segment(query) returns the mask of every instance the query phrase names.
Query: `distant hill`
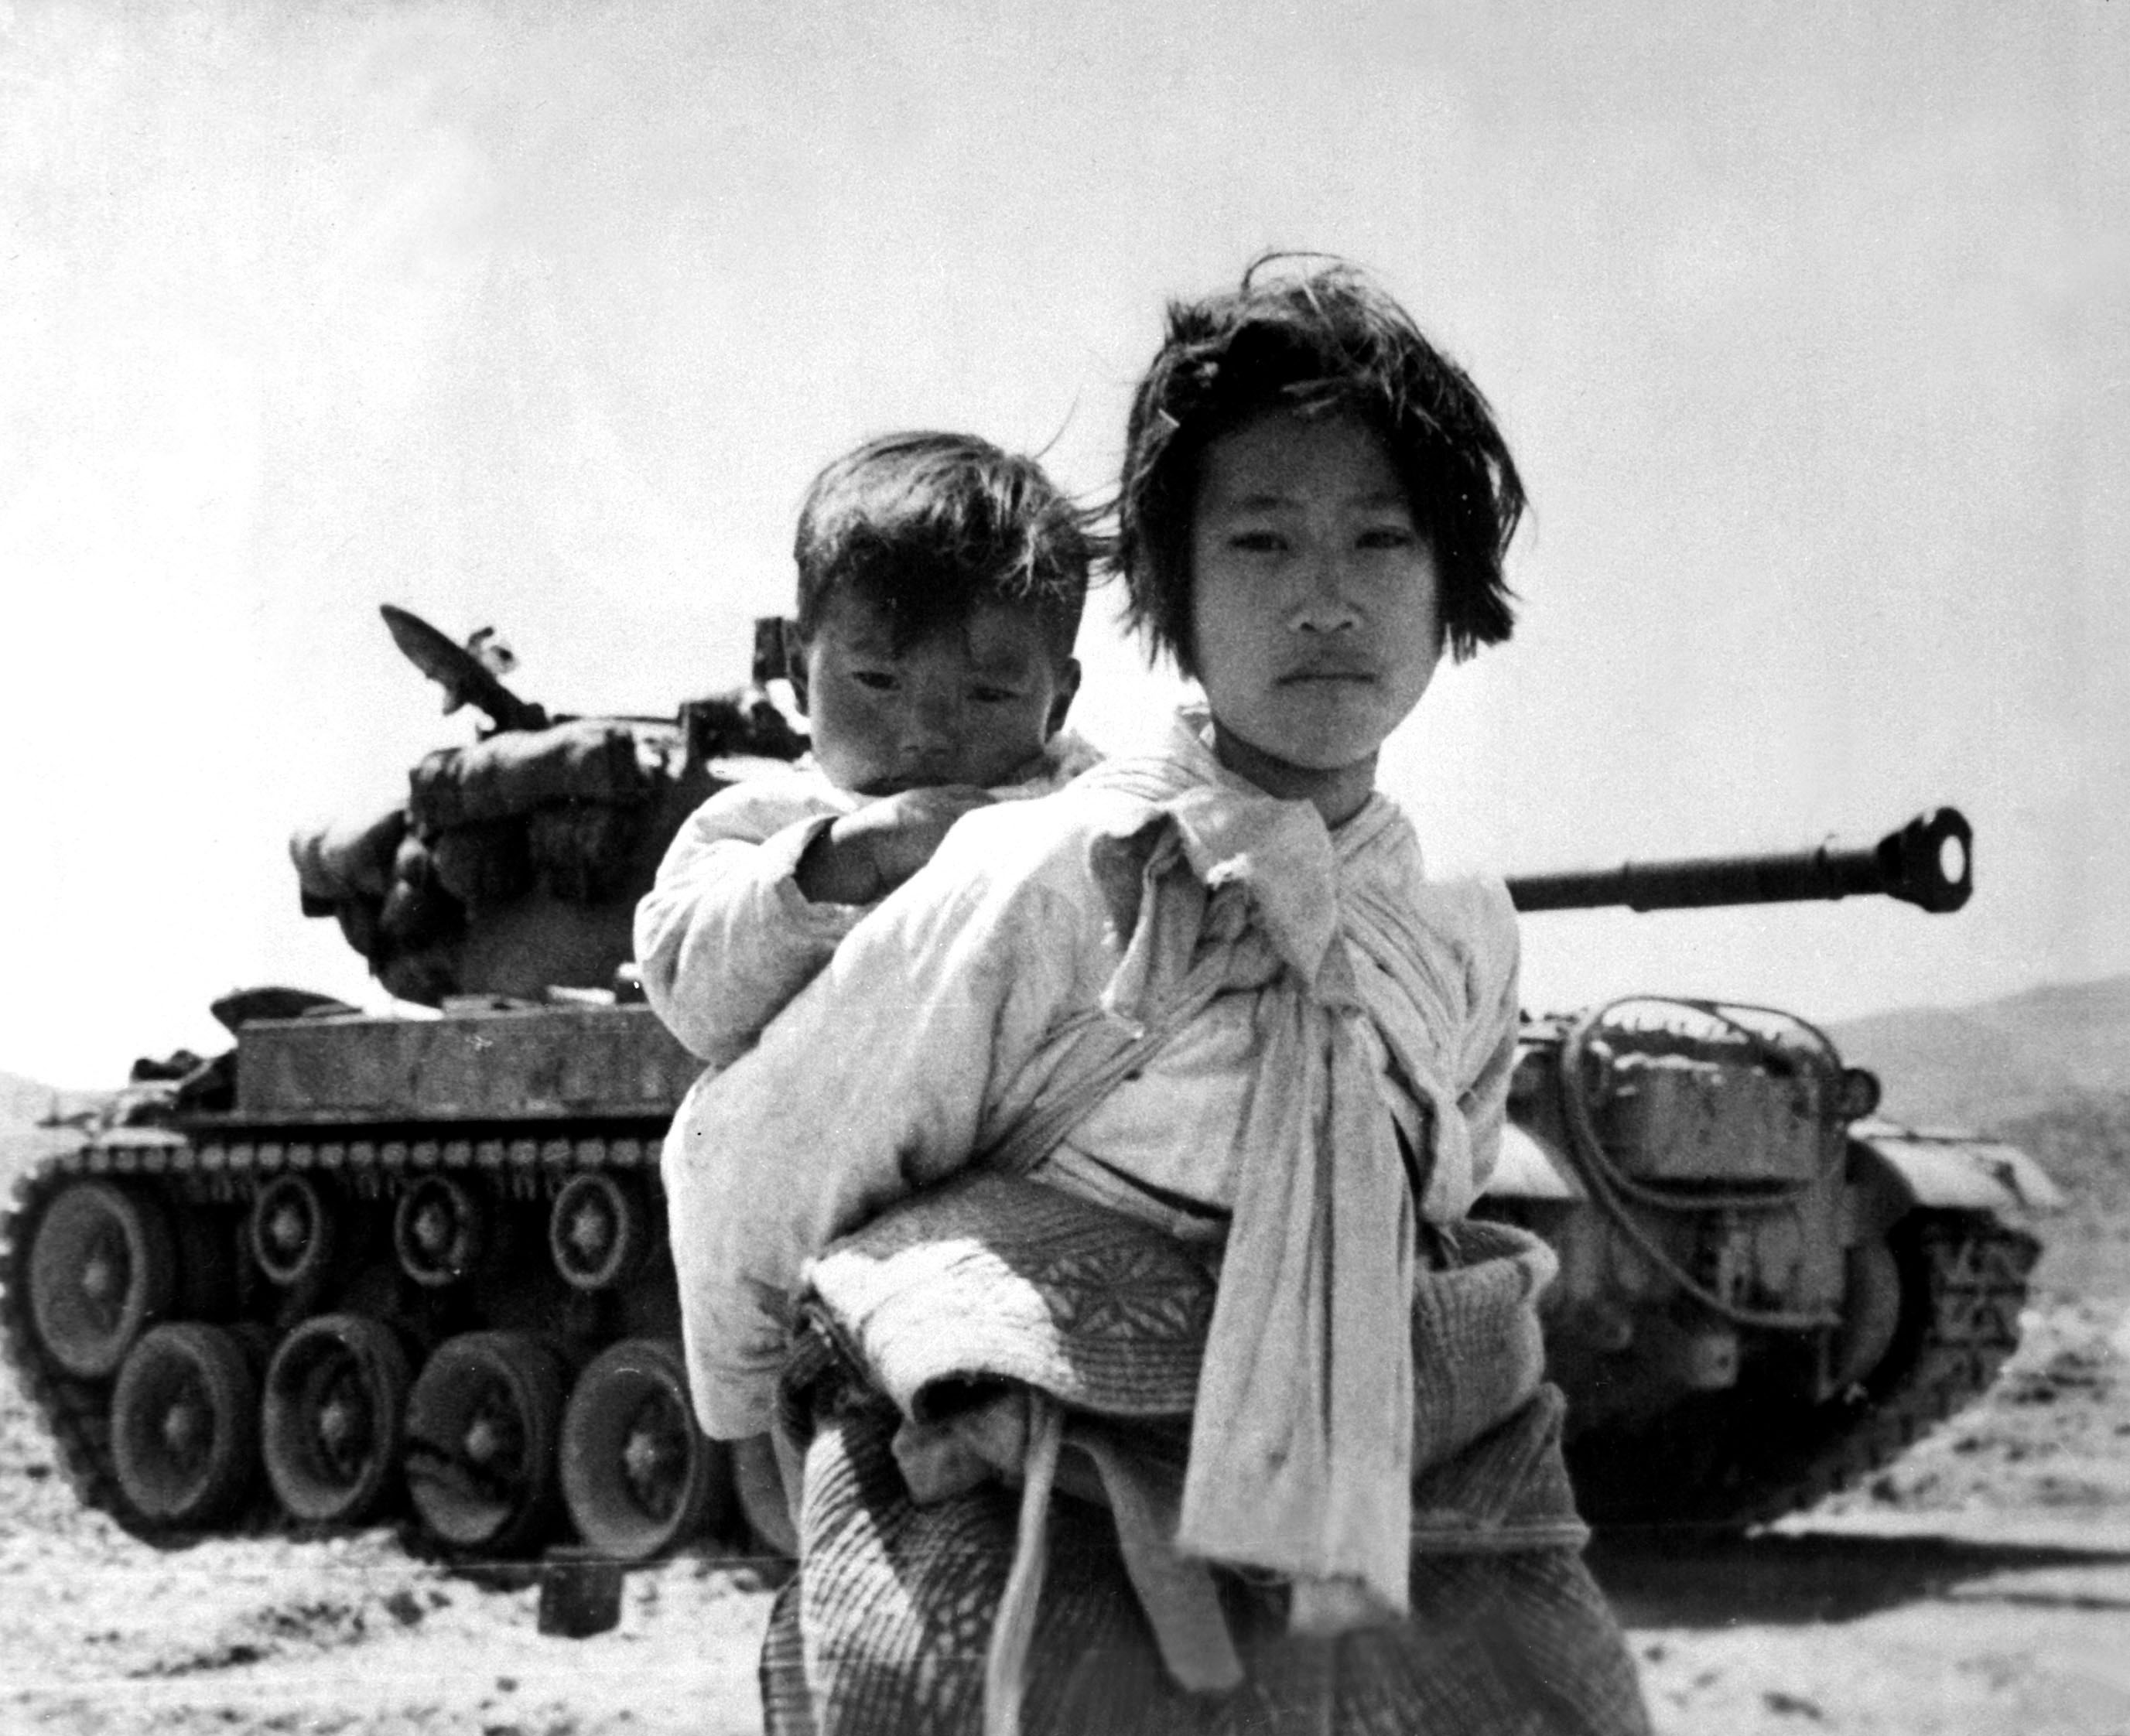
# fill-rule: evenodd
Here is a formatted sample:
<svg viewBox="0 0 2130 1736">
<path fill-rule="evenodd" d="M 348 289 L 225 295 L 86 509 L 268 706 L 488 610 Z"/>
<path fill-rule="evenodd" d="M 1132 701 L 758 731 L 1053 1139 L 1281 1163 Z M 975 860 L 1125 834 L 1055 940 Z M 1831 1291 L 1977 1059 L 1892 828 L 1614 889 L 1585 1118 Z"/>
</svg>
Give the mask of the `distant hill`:
<svg viewBox="0 0 2130 1736">
<path fill-rule="evenodd" d="M 1874 1014 L 1827 1028 L 1846 1058 L 1878 1074 L 1884 1088 L 1884 1114 L 1913 1124 L 1991 1128 L 2082 1101 L 2130 1096 L 2130 974 L 2081 984 L 2048 985 L 1963 1009 L 1922 1009 Z"/>
</svg>

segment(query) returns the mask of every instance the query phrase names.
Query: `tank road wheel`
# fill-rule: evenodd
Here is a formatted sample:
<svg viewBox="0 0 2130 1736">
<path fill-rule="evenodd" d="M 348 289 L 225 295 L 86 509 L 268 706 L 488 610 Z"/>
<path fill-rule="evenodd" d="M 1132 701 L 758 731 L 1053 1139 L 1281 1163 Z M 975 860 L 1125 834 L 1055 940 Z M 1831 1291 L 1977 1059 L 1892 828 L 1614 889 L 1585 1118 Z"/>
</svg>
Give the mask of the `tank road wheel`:
<svg viewBox="0 0 2130 1736">
<path fill-rule="evenodd" d="M 412 1504 L 430 1534 L 454 1549 L 513 1552 L 537 1540 L 550 1520 L 556 1497 L 556 1461 L 563 1405 L 564 1372 L 559 1356 L 545 1342 L 527 1333 L 479 1332 L 453 1337 L 437 1347 L 423 1369 L 409 1396 L 406 1426 L 406 1473 Z"/>
<path fill-rule="evenodd" d="M 612 1345 L 585 1367 L 572 1390 L 562 1422 L 560 1459 L 561 1487 L 567 1509 L 584 1543 L 614 1557 L 642 1561 L 666 1552 L 709 1524 L 721 1528 L 728 1488 L 728 1459 L 723 1447 L 703 1436 L 695 1424 L 678 1346 L 668 1341 L 638 1338 Z"/>
<path fill-rule="evenodd" d="M 321 1276 L 332 1261 L 337 1239 L 331 1207 L 320 1185 L 307 1174 L 291 1172 L 276 1176 L 262 1187 L 254 1200 L 248 1225 L 249 1245 L 260 1270 L 274 1285 L 289 1288 Z"/>
<path fill-rule="evenodd" d="M 157 1201 L 100 1179 L 69 1183 L 49 1204 L 34 1233 L 27 1264 L 30 1311 L 39 1340 L 62 1371 L 81 1379 L 99 1379 L 113 1374 L 145 1330 L 170 1309 L 177 1283 L 176 1260 L 170 1229 Z"/>
<path fill-rule="evenodd" d="M 262 1452 L 268 1479 L 284 1509 L 298 1522 L 317 1525 L 351 1525 L 375 1512 L 389 1490 L 398 1452 L 410 1376 L 408 1359 L 393 1328 L 368 1316 L 337 1313 L 305 1320 L 282 1342 L 267 1369 L 260 1420 Z"/>
<path fill-rule="evenodd" d="M 556 1195 L 549 1220 L 549 1245 L 556 1267 L 566 1281 L 580 1291 L 597 1291 L 625 1284 L 643 1267 L 654 1234 L 652 1217 L 639 1188 L 621 1179 L 596 1171 L 575 1175 Z"/>
<path fill-rule="evenodd" d="M 394 1214 L 394 1246 L 403 1270 L 418 1284 L 429 1288 L 444 1288 L 466 1276 L 479 1261 L 486 1238 L 485 1214 L 474 1190 L 452 1176 L 430 1175 L 413 1183 L 400 1198 Z"/>
<path fill-rule="evenodd" d="M 253 1486 L 257 1462 L 258 1385 L 251 1362 L 236 1335 L 216 1326 L 183 1322 L 157 1326 L 141 1336 L 127 1355 L 118 1375 L 111 1410 L 111 1445 L 121 1492 L 144 1519 L 160 1529 L 193 1529 L 213 1524 L 240 1508 Z"/>
</svg>

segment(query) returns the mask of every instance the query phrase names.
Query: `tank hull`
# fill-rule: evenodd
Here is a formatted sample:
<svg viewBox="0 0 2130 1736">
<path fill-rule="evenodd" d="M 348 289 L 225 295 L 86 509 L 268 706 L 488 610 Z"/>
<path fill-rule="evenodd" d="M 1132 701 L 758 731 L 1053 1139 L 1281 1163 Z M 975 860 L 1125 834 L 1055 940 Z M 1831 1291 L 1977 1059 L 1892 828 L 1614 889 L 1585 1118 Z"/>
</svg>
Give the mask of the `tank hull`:
<svg viewBox="0 0 2130 1736">
<path fill-rule="evenodd" d="M 346 1016 L 256 1021 L 240 1033 L 236 1105 L 168 1126 L 116 1127 L 49 1157 L 21 1183 L 0 1228 L 0 1341 L 58 1442 L 60 1462 L 82 1499 L 147 1537 L 403 1520 L 419 1548 L 494 1558 L 576 1538 L 628 1553 L 661 1552 L 709 1534 L 741 1547 L 776 1529 L 761 1483 L 695 1433 L 674 1357 L 680 1322 L 657 1166 L 662 1134 L 699 1066 L 641 1005 L 461 1008 L 429 1020 Z M 1870 1474 L 1984 1389 L 2013 1345 L 2036 1243 L 1996 1215 L 2008 1176 L 2044 1204 L 2047 1183 L 2020 1154 L 1793 1116 L 1768 1092 L 1722 1077 L 1726 1119 L 1709 1120 L 1703 1076 L 1680 1068 L 1603 1129 L 1616 1152 L 1639 1142 L 1659 1203 L 1604 1198 L 1604 1177 L 1577 1161 L 1558 1085 L 1568 1046 L 1559 1021 L 1529 1031 L 1501 1169 L 1479 1211 L 1536 1229 L 1562 1257 L 1544 1315 L 1550 1375 L 1569 1395 L 1569 1456 L 1587 1517 L 1599 1525 L 1743 1526 L 1780 1516 Z M 150 1438 L 150 1476 L 119 1451 L 128 1429 L 170 1432 L 175 1401 L 131 1416 L 119 1391 L 145 1342 L 168 1327 L 207 1328 L 241 1349 L 260 1396 L 198 1405 L 232 1432 L 282 1430 L 238 1486 L 175 1508 L 157 1489 L 193 1471 Z M 363 1394 L 377 1441 L 339 1481 L 313 1471 L 337 1411 L 303 1387 L 318 1359 Z M 518 1441 L 517 1490 L 485 1500 L 478 1394 L 494 1387 Z M 108 1246 L 127 1255 L 118 1305 L 86 1293 Z M 405 1364 L 403 1379 L 359 1379 L 367 1334 Z M 1712 1248 L 1731 1274 L 1714 1306 L 1703 1296 Z M 635 1434 L 615 1414 L 623 1402 L 664 1408 Z M 643 1499 L 631 1478 L 663 1452 L 668 1468 Z M 642 1347 L 625 1375 L 613 1371 L 616 1347 Z"/>
<path fill-rule="evenodd" d="M 637 1431 L 594 1416 L 583 1424 L 612 1462 L 575 1468 L 584 1505 L 623 1552 L 671 1548 L 708 1529 L 737 1544 L 752 1537 L 724 1453 L 695 1431 L 677 1361 L 679 1316 L 657 1176 L 659 1143 L 678 1099 L 700 1070 L 642 1006 L 466 1012 L 424 1020 L 355 1017 L 266 1022 L 244 1028 L 237 1052 L 237 1107 L 170 1125 L 115 1126 L 48 1156 L 20 1180 L 0 1223 L 0 1346 L 58 1442 L 60 1463 L 80 1498 L 146 1537 L 276 1527 L 304 1531 L 402 1519 L 426 1548 L 463 1557 L 525 1554 L 575 1530 L 562 1487 L 571 1403 L 615 1404 L 579 1391 L 580 1375 L 664 1411 Z M 257 1393 L 226 1404 L 198 1393 L 121 1403 L 127 1370 L 157 1330 L 182 1323 L 240 1347 Z M 277 1394 L 296 1412 L 240 1492 L 203 1507 L 158 1498 L 155 1488 L 191 1475 L 183 1453 L 163 1439 L 198 1412 L 217 1431 L 270 1435 Z M 464 1517 L 495 1419 L 445 1401 L 442 1438 L 421 1422 L 427 1370 L 473 1355 L 460 1388 L 499 1381 L 518 1460 L 505 1467 L 523 1488 Z M 346 1402 L 304 1393 L 305 1381 L 354 1382 L 366 1331 L 405 1366 L 404 1377 L 356 1394 L 371 1440 L 367 1459 L 319 1479 Z M 630 1491 L 631 1466 L 663 1452 L 669 1489 Z M 659 1532 L 660 1496 L 681 1500 L 698 1524 Z M 642 1347 L 632 1370 L 600 1363 L 621 1346 Z M 130 1426 L 145 1442 L 130 1465 L 117 1447 Z"/>
</svg>

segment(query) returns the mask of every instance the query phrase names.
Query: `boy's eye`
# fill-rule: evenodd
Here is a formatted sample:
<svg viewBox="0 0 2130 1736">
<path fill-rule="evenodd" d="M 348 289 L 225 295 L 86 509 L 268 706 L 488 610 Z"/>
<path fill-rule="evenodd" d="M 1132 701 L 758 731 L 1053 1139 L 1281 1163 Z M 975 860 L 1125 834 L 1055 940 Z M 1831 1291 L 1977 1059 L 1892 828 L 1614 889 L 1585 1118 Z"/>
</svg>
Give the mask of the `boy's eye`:
<svg viewBox="0 0 2130 1736">
<path fill-rule="evenodd" d="M 991 685 L 981 685 L 971 689 L 972 699 L 979 703 L 991 704 L 1010 703 L 1020 697 L 1019 694 L 1013 689 Z"/>
<path fill-rule="evenodd" d="M 898 684 L 895 677 L 888 672 L 872 670 L 853 670 L 849 672 L 851 680 L 857 684 L 872 690 L 885 692 L 895 690 Z"/>
</svg>

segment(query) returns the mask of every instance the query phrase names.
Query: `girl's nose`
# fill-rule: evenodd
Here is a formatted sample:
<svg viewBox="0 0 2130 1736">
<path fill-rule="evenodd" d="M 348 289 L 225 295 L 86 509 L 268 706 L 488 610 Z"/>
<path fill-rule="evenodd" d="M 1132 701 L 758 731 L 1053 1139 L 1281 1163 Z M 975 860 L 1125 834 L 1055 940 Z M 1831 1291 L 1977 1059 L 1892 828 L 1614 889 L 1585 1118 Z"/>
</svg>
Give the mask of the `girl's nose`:
<svg viewBox="0 0 2130 1736">
<path fill-rule="evenodd" d="M 1292 625 L 1301 631 L 1331 632 L 1357 627 L 1362 623 L 1344 564 L 1334 553 L 1319 553 L 1305 563 L 1301 586 L 1291 613 Z"/>
</svg>

